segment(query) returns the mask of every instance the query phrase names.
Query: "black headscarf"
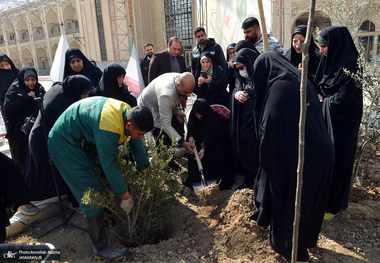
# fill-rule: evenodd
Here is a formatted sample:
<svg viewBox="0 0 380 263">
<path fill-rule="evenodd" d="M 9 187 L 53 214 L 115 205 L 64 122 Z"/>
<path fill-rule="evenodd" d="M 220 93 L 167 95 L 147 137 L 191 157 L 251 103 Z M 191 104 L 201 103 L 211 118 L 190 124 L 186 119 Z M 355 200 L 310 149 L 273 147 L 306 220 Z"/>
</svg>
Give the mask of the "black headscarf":
<svg viewBox="0 0 380 263">
<path fill-rule="evenodd" d="M 100 80 L 96 95 L 99 96 L 103 96 L 112 98 L 117 99 L 123 101 L 127 103 L 132 107 L 137 106 L 137 100 L 129 91 L 124 85 L 120 88 L 118 84 L 117 78 L 123 74 L 125 77 L 126 72 L 124 68 L 120 65 L 116 63 L 112 63 L 105 68 L 103 74 L 102 78 Z"/>
<path fill-rule="evenodd" d="M 226 59 L 227 57 L 226 62 L 228 63 L 230 59 L 229 51 L 230 49 L 234 49 L 235 52 L 235 49 L 236 43 L 231 43 L 231 44 L 227 46 L 226 51 Z"/>
<path fill-rule="evenodd" d="M 31 91 L 35 92 L 35 97 L 44 96 L 45 92 L 44 88 L 42 86 L 38 81 L 38 76 L 36 71 L 32 66 L 28 66 L 22 68 L 17 77 L 13 82 L 6 93 L 4 105 L 4 112 L 7 119 L 11 124 L 10 118 L 17 118 L 19 123 L 20 127 L 22 126 L 25 118 L 30 116 L 37 105 L 37 102 L 30 96 L 27 94 Z M 37 82 L 33 90 L 29 89 L 24 82 L 25 78 L 25 73 L 27 73 L 30 72 L 36 77 Z M 34 115 L 37 116 L 37 110 Z"/>
<path fill-rule="evenodd" d="M 317 41 L 326 43 L 328 47 L 328 52 L 327 56 L 322 56 L 321 61 L 317 70 L 314 83 L 322 89 L 325 96 L 328 96 L 337 92 L 341 86 L 343 81 L 347 76 L 343 69 L 346 69 L 353 73 L 358 69 L 357 61 L 358 59 L 358 52 L 355 46 L 352 38 L 347 28 L 342 26 L 329 26 L 322 30 L 316 40 Z"/>
<path fill-rule="evenodd" d="M 4 102 L 5 95 L 9 87 L 12 83 L 17 77 L 19 70 L 17 69 L 12 61 L 6 54 L 0 53 L 0 61 L 6 61 L 11 65 L 11 69 L 0 69 L 0 106 L 3 106 Z"/>
<path fill-rule="evenodd" d="M 77 101 L 77 100 L 81 99 L 81 95 L 90 90 L 93 89 L 91 83 L 88 78 L 82 75 L 74 75 L 68 77 L 64 79 L 62 86 L 63 91 L 67 97 L 73 100 L 73 102 Z"/>
<path fill-rule="evenodd" d="M 250 49 L 252 48 L 242 48 L 236 53 L 234 61 L 243 65 L 246 66 L 248 75 L 252 80 L 254 71 L 253 69 L 253 65 L 255 61 L 260 54 L 257 50 L 256 48 Z M 243 79 L 240 75 L 239 73 L 239 78 Z"/>
<path fill-rule="evenodd" d="M 72 47 L 67 50 L 65 54 L 65 62 L 64 75 L 64 79 L 68 76 L 74 75 L 78 75 L 78 74 L 86 76 L 91 82 L 94 88 L 96 88 L 99 84 L 100 79 L 102 75 L 102 71 L 96 66 L 91 63 L 87 58 L 78 48 Z M 82 60 L 83 60 L 83 70 L 80 72 L 76 72 L 72 69 L 70 65 L 70 61 L 72 57 L 76 57 Z"/>
<path fill-rule="evenodd" d="M 292 233 L 297 176 L 298 154 L 298 138 L 300 106 L 300 71 L 293 66 L 285 57 L 275 51 L 268 51 L 260 55 L 255 62 L 253 80 L 255 84 L 256 103 L 254 108 L 255 122 L 256 129 L 260 144 L 259 148 L 260 168 L 255 181 L 254 191 L 256 204 L 258 208 L 253 217 L 261 227 L 271 225 L 269 241 L 274 250 L 290 260 L 292 245 Z M 313 88 L 312 83 L 308 80 L 307 97 L 307 109 L 305 127 L 305 150 L 303 174 L 303 183 L 300 224 L 299 228 L 298 261 L 307 261 L 309 257 L 307 249 L 316 246 L 328 198 L 334 159 L 334 151 L 333 146 L 328 136 L 319 101 Z"/>
<path fill-rule="evenodd" d="M 308 50 L 309 57 L 308 70 L 308 75 L 310 80 L 313 80 L 315 72 L 316 72 L 321 57 L 318 52 L 318 48 L 314 41 L 313 37 L 311 37 L 311 41 Z M 302 53 L 298 54 L 294 48 L 292 42 L 289 50 L 285 53 L 285 57 L 297 68 L 300 63 L 302 63 Z M 304 36 L 306 38 L 307 29 L 307 25 L 298 25 L 294 30 L 292 34 L 292 41 L 295 34 L 300 34 Z"/>
<path fill-rule="evenodd" d="M 31 91 L 34 91 L 36 96 L 37 97 L 45 94 L 44 88 L 42 86 L 38 81 L 38 76 L 36 71 L 35 68 L 34 68 L 30 66 L 26 66 L 21 69 L 18 75 L 16 80 L 12 83 L 11 87 L 15 88 L 16 86 L 20 89 L 17 89 L 25 92 L 28 93 Z M 33 90 L 30 90 L 26 85 L 24 81 L 25 81 L 26 77 L 32 75 L 36 77 L 37 82 Z M 10 92 L 14 92 L 13 88 Z"/>
<path fill-rule="evenodd" d="M 235 53 L 236 53 L 242 49 L 243 48 L 247 48 L 258 51 L 257 50 L 253 44 L 249 41 L 245 40 L 242 40 L 238 42 L 235 47 Z"/>
</svg>

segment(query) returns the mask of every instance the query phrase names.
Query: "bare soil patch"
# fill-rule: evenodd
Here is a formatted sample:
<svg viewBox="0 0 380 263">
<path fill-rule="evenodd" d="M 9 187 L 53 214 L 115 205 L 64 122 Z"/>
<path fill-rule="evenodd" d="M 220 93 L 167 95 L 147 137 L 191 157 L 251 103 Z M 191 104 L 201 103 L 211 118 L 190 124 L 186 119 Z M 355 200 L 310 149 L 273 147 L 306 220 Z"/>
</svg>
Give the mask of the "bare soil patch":
<svg viewBox="0 0 380 263">
<path fill-rule="evenodd" d="M 235 188 L 242 183 L 242 178 L 238 176 L 237 181 L 233 189 L 221 191 L 209 202 L 201 202 L 195 193 L 186 189 L 178 196 L 179 204 L 172 209 L 173 215 L 173 220 L 168 228 L 170 237 L 156 244 L 130 248 L 125 248 L 128 252 L 123 262 L 253 262 L 286 262 L 283 257 L 274 252 L 268 244 L 268 230 L 258 226 L 250 217 L 256 209 L 253 200 L 253 191 L 248 189 L 234 192 Z M 317 247 L 310 250 L 310 262 L 380 262 L 380 167 L 379 163 L 380 153 L 375 154 L 366 154 L 363 161 L 358 182 L 355 183 L 351 193 L 349 208 L 343 211 L 331 222 L 324 222 Z M 8 240 L 9 243 L 50 243 L 61 250 L 61 262 L 93 262 L 89 237 L 87 233 L 70 226 L 64 226 L 40 238 L 35 238 L 38 234 L 60 223 L 60 216 L 56 215 L 43 222 L 38 222 L 28 227 L 28 231 Z M 75 214 L 69 222 L 85 227 L 85 221 L 82 215 Z M 109 242 L 115 246 L 122 248 L 115 235 L 109 230 Z M 185 163 L 185 159 L 176 159 L 181 163 Z"/>
</svg>

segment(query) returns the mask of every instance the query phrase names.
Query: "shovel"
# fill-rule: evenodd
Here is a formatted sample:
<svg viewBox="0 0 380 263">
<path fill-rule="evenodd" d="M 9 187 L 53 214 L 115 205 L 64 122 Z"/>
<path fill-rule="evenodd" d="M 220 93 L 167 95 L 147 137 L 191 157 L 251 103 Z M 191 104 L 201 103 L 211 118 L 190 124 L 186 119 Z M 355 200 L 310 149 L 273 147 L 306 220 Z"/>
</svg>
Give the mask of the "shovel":
<svg viewBox="0 0 380 263">
<path fill-rule="evenodd" d="M 197 147 L 193 148 L 194 153 L 197 163 L 200 172 L 201 178 L 201 182 L 199 183 L 194 183 L 193 186 L 194 191 L 196 192 L 214 183 L 216 183 L 216 180 L 210 180 L 206 181 L 204 175 L 203 167 L 199 157 L 199 156 L 198 152 L 196 148 Z"/>
</svg>

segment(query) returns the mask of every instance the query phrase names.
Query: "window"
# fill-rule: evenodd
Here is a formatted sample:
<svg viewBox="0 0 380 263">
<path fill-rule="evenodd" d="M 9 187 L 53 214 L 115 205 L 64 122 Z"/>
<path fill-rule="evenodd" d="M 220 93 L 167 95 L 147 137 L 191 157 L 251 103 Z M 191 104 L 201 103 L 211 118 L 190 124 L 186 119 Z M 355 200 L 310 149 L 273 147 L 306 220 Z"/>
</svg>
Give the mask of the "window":
<svg viewBox="0 0 380 263">
<path fill-rule="evenodd" d="M 192 15 L 192 5 L 191 7 L 192 1 L 190 0 L 164 0 L 165 18 L 165 25 L 167 40 L 168 41 L 170 37 L 174 36 L 178 36 L 182 40 L 183 44 L 191 44 L 191 46 L 193 42 Z"/>
<path fill-rule="evenodd" d="M 22 39 L 24 40 L 28 39 L 28 35 L 27 31 L 23 31 L 22 34 Z"/>
<path fill-rule="evenodd" d="M 77 29 L 79 29 L 79 25 L 78 21 L 74 21 L 75 27 L 75 29 L 79 30 Z"/>
<path fill-rule="evenodd" d="M 368 20 L 364 21 L 361 25 L 359 29 L 360 32 L 371 32 L 375 31 L 375 27 L 374 23 Z"/>
<path fill-rule="evenodd" d="M 365 56 L 369 62 L 370 61 L 371 61 L 374 44 L 374 37 L 375 37 L 372 32 L 376 30 L 375 24 L 369 20 L 365 20 L 361 25 L 359 29 L 360 33 L 359 40 L 362 44 L 363 49 L 364 48 L 365 52 Z"/>
<path fill-rule="evenodd" d="M 99 40 L 101 55 L 102 61 L 106 61 L 107 59 L 106 47 L 105 40 L 104 31 L 101 8 L 101 4 L 100 0 L 95 0 L 96 11 L 96 15 L 98 28 Z"/>
<path fill-rule="evenodd" d="M 68 22 L 68 30 L 71 31 L 72 29 L 72 23 L 70 22 Z"/>
</svg>

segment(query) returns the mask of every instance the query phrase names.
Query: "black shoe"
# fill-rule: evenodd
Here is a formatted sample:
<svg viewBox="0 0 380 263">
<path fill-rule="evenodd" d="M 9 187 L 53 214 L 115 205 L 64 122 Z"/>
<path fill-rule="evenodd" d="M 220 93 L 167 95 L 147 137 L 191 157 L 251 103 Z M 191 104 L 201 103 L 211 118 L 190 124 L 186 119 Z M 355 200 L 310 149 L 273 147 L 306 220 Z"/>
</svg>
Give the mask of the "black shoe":
<svg viewBox="0 0 380 263">
<path fill-rule="evenodd" d="M 241 185 L 235 189 L 235 191 L 240 190 L 246 189 L 247 188 L 252 189 L 253 186 L 252 185 L 248 185 L 244 183 L 244 184 Z"/>
<path fill-rule="evenodd" d="M 103 219 L 101 215 L 93 218 L 86 218 L 87 223 L 88 233 L 92 242 L 92 248 L 93 254 L 96 259 L 109 260 L 117 260 L 122 259 L 125 255 L 125 251 L 108 245 L 106 231 L 104 226 Z"/>
</svg>

